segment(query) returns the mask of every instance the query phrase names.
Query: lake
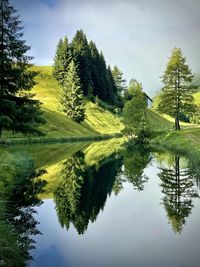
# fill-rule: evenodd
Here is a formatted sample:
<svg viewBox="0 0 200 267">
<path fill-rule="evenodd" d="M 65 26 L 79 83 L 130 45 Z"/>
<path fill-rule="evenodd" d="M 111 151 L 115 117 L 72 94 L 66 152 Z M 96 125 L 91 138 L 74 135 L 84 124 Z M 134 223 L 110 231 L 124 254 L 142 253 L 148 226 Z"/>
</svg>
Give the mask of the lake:
<svg viewBox="0 0 200 267">
<path fill-rule="evenodd" d="M 199 173 L 186 158 L 164 152 L 155 152 L 138 146 L 124 149 L 120 140 L 112 140 L 93 143 L 65 144 L 56 145 L 24 146 L 23 152 L 30 156 L 34 161 L 36 168 L 46 170 L 41 178 L 47 180 L 47 183 L 38 195 L 41 201 L 31 205 L 32 211 L 31 216 L 35 223 L 34 226 L 37 231 L 31 231 L 29 237 L 35 248 L 29 249 L 32 260 L 28 262 L 28 267 L 104 267 L 129 266 L 142 267 L 199 266 L 200 260 L 200 237 L 199 230 L 200 224 Z M 18 148 L 7 149 L 13 153 L 14 149 L 21 150 Z"/>
</svg>

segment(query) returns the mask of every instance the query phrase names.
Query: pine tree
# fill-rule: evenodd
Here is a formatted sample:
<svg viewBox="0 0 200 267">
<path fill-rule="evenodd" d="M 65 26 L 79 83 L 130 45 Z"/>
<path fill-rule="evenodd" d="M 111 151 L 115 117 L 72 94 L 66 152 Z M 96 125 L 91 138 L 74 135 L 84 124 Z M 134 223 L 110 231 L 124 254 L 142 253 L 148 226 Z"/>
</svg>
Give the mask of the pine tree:
<svg viewBox="0 0 200 267">
<path fill-rule="evenodd" d="M 91 59 L 90 51 L 88 43 L 86 36 L 82 30 L 79 30 L 75 35 L 71 43 L 71 45 L 74 61 L 76 62 L 78 69 L 77 67 L 78 74 L 80 78 L 80 82 L 83 87 L 83 93 L 86 97 L 88 94 L 88 88 L 92 86 L 91 71 L 90 61 Z"/>
<path fill-rule="evenodd" d="M 168 62 L 166 69 L 162 78 L 162 81 L 164 85 L 161 96 L 159 105 L 158 106 L 158 110 L 163 113 L 170 115 L 175 118 L 175 129 L 178 130 L 181 128 L 179 122 L 181 114 L 186 114 L 184 115 L 193 114 L 196 110 L 196 106 L 195 108 L 193 94 L 196 88 L 191 84 L 193 76 L 189 67 L 186 63 L 186 60 L 183 56 L 182 52 L 180 48 L 174 48 Z"/>
<path fill-rule="evenodd" d="M 113 93 L 111 87 L 111 83 L 112 83 L 110 75 L 108 72 L 106 64 L 103 53 L 99 53 L 95 43 L 91 41 L 89 44 L 90 54 L 91 60 L 90 58 L 91 78 L 93 86 L 93 95 L 106 102 L 113 104 Z M 110 91 L 111 92 L 112 96 L 109 96 Z"/>
<path fill-rule="evenodd" d="M 69 64 L 72 58 L 71 52 L 67 37 L 65 37 L 64 40 L 60 39 L 58 44 L 57 46 L 56 53 L 54 58 L 53 73 L 55 77 L 62 86 L 63 84 L 65 75 L 68 69 Z"/>
<path fill-rule="evenodd" d="M 109 104 L 113 105 L 117 103 L 117 98 L 116 100 L 117 94 L 116 92 L 117 90 L 114 80 L 110 66 L 108 66 L 107 71 L 108 87 L 108 100 L 107 100 Z"/>
<path fill-rule="evenodd" d="M 91 75 L 92 82 L 93 86 L 93 95 L 95 96 L 99 96 L 100 94 L 100 86 L 99 69 L 99 65 L 100 55 L 95 43 L 92 41 L 90 41 L 89 45 L 91 60 L 90 58 Z"/>
<path fill-rule="evenodd" d="M 63 104 L 63 109 L 67 116 L 77 122 L 81 122 L 84 120 L 85 116 L 85 106 L 83 98 L 83 93 L 78 74 L 76 65 L 75 64 L 74 60 L 73 59 L 69 65 L 67 73 L 66 73 L 64 82 L 63 87 L 63 95 L 61 100 L 62 106 Z"/>
<path fill-rule="evenodd" d="M 42 134 L 36 127 L 41 123 L 45 121 L 40 117 L 39 101 L 31 99 L 33 97 L 28 93 L 35 83 L 34 80 L 36 73 L 30 70 L 30 66 L 29 61 L 33 58 L 26 55 L 27 51 L 31 48 L 22 40 L 23 34 L 23 28 L 15 9 L 10 5 L 9 0 L 0 0 L 0 73 L 0 138 L 3 129 L 11 130 L 14 132 L 33 133 Z"/>
<path fill-rule="evenodd" d="M 98 67 L 98 71 L 100 83 L 100 91 L 98 97 L 102 100 L 106 102 L 108 102 L 109 97 L 108 92 L 109 91 L 108 84 L 109 80 L 108 82 L 107 69 L 106 62 L 104 57 L 103 52 L 100 52 L 99 62 Z"/>
<path fill-rule="evenodd" d="M 117 66 L 115 65 L 112 71 L 112 73 L 115 83 L 117 90 L 117 94 L 120 96 L 122 96 L 126 88 L 125 84 L 126 82 L 125 78 L 124 80 L 123 78 L 123 74 Z"/>
</svg>

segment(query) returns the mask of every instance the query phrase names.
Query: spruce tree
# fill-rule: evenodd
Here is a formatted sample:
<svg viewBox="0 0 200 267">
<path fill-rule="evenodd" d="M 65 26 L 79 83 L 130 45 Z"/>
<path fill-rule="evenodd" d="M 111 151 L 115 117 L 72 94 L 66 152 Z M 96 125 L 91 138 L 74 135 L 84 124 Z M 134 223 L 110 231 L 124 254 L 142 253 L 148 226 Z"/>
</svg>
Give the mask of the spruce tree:
<svg viewBox="0 0 200 267">
<path fill-rule="evenodd" d="M 91 76 L 93 87 L 93 95 L 106 102 L 113 104 L 113 100 L 114 98 L 113 93 L 113 89 L 111 83 L 112 83 L 110 74 L 107 68 L 103 53 L 98 51 L 98 50 L 95 43 L 91 41 L 89 44 L 90 54 L 91 59 L 90 60 Z M 111 95 L 108 94 L 112 93 L 111 94 Z"/>
<path fill-rule="evenodd" d="M 178 130 L 181 128 L 179 122 L 181 114 L 190 115 L 194 113 L 196 109 L 194 102 L 193 94 L 196 88 L 191 84 L 193 76 L 191 71 L 189 67 L 186 63 L 186 59 L 183 56 L 182 52 L 180 48 L 174 48 L 168 62 L 166 69 L 162 78 L 162 81 L 164 85 L 161 96 L 159 105 L 158 106 L 158 110 L 163 113 L 170 115 L 175 118 L 175 129 Z"/>
<path fill-rule="evenodd" d="M 82 84 L 83 88 L 83 93 L 86 97 L 88 94 L 88 89 L 92 87 L 91 70 L 90 62 L 91 58 L 90 51 L 86 35 L 84 33 L 82 30 L 78 30 L 73 39 L 71 43 L 71 46 L 73 55 L 73 59 L 74 59 L 76 63 L 78 68 L 77 67 L 78 74 L 80 78 L 80 83 Z"/>
<path fill-rule="evenodd" d="M 76 65 L 75 64 L 74 60 L 72 60 L 69 65 L 67 73 L 66 73 L 64 82 L 63 87 L 63 93 L 61 101 L 62 105 L 63 105 L 63 109 L 66 114 L 68 118 L 70 118 L 79 123 L 83 121 L 85 117 L 85 106 L 83 98 L 83 93 L 78 74 Z"/>
<path fill-rule="evenodd" d="M 53 74 L 58 81 L 59 79 L 59 73 L 62 66 L 61 67 L 61 62 L 62 46 L 63 42 L 62 38 L 61 38 L 58 43 L 57 45 L 55 54 L 54 59 L 53 70 Z"/>
<path fill-rule="evenodd" d="M 108 102 L 109 97 L 108 92 L 109 91 L 108 84 L 109 80 L 108 82 L 107 69 L 106 62 L 104 57 L 103 52 L 100 52 L 99 62 L 98 66 L 98 70 L 100 82 L 100 90 L 99 95 L 98 95 L 100 99 L 106 102 Z"/>
<path fill-rule="evenodd" d="M 123 78 L 123 74 L 117 66 L 115 65 L 112 71 L 112 73 L 115 83 L 117 90 L 117 94 L 120 96 L 122 96 L 126 88 L 125 84 L 126 82 L 125 78 L 124 80 Z"/>
<path fill-rule="evenodd" d="M 57 46 L 56 53 L 54 58 L 53 73 L 55 77 L 61 85 L 63 85 L 66 72 L 67 72 L 69 64 L 72 58 L 71 52 L 67 37 L 65 37 L 64 40 L 60 39 Z"/>
<path fill-rule="evenodd" d="M 107 71 L 108 87 L 108 98 L 107 100 L 109 104 L 113 105 L 117 103 L 117 102 L 116 95 L 117 97 L 116 90 L 117 90 L 116 87 L 112 73 L 110 66 L 108 66 Z"/>
<path fill-rule="evenodd" d="M 30 70 L 30 66 L 29 61 L 33 58 L 26 55 L 27 52 L 30 48 L 22 38 L 23 36 L 23 28 L 15 9 L 10 5 L 9 0 L 0 0 L 0 73 L 0 138 L 3 129 L 12 130 L 13 132 L 32 133 L 40 134 L 41 133 L 37 128 L 38 125 L 45 121 L 40 117 L 41 113 L 39 107 L 39 101 L 31 99 L 32 97 L 29 92 L 34 84 L 34 78 L 36 73 Z"/>
<path fill-rule="evenodd" d="M 92 41 L 90 41 L 89 45 L 91 60 L 90 58 L 91 75 L 92 82 L 93 86 L 93 95 L 95 96 L 99 96 L 100 94 L 100 85 L 99 68 L 99 61 L 100 55 L 95 43 Z"/>
</svg>

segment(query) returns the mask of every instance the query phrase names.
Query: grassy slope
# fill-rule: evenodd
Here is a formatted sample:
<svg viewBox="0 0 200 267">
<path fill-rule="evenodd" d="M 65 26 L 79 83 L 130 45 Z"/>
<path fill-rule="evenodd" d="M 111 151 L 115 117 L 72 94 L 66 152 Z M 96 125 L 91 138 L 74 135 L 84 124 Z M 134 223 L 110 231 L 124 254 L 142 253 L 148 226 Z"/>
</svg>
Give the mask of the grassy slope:
<svg viewBox="0 0 200 267">
<path fill-rule="evenodd" d="M 188 157 L 192 162 L 196 164 L 196 166 L 199 166 L 200 162 L 200 129 L 198 128 L 189 128 L 183 130 L 171 132 L 162 136 L 157 137 L 152 143 L 153 146 L 162 148 L 167 149 L 171 151 Z"/>
<path fill-rule="evenodd" d="M 152 110 L 148 110 L 147 117 L 151 127 L 154 131 L 167 131 L 173 128 L 174 126 L 174 124 L 170 121 L 162 116 L 156 113 Z"/>
<path fill-rule="evenodd" d="M 167 134 L 160 136 L 153 141 L 153 143 L 159 146 L 163 147 L 180 154 L 185 155 L 192 159 L 194 162 L 197 158 L 198 159 L 200 160 L 200 130 L 199 125 L 181 122 L 181 125 L 183 130 L 179 131 L 172 131 Z M 200 105 L 200 92 L 198 92 L 194 94 L 194 98 L 195 102 L 199 107 Z M 153 110 L 155 110 L 158 105 L 159 101 L 159 93 L 154 99 L 153 106 Z M 171 116 L 164 115 L 164 118 L 168 119 L 169 121 L 173 122 L 173 119 L 169 117 Z"/>
<path fill-rule="evenodd" d="M 61 92 L 61 88 L 57 82 L 52 76 L 52 67 L 48 66 L 43 67 L 35 66 L 33 69 L 40 72 L 36 79 L 38 84 L 33 88 L 33 93 L 35 93 L 35 98 L 40 100 L 43 104 L 42 103 L 42 108 L 47 122 L 42 128 L 47 134 L 49 136 L 88 136 L 100 134 L 112 134 L 120 132 L 123 126 L 119 119 L 114 116 L 114 115 L 91 102 L 86 100 L 86 119 L 83 123 L 79 124 L 67 118 L 62 111 L 62 107 L 60 103 Z"/>
</svg>

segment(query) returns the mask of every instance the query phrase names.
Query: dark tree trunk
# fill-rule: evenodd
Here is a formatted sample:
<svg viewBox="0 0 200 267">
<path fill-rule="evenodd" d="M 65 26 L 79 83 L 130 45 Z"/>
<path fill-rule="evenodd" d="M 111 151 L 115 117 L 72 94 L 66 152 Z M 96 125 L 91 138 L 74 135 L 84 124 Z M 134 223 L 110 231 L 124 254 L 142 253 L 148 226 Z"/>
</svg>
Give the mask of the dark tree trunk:
<svg viewBox="0 0 200 267">
<path fill-rule="evenodd" d="M 0 124 L 0 139 L 1 139 L 3 128 Z"/>
<path fill-rule="evenodd" d="M 175 121 L 175 130 L 180 130 L 180 124 L 178 116 L 176 116 Z"/>
<path fill-rule="evenodd" d="M 175 169 L 176 185 L 176 198 L 177 208 L 176 206 L 177 210 L 176 211 L 178 215 L 180 212 L 180 202 L 181 202 L 180 198 L 181 194 L 180 181 L 180 158 L 177 156 L 175 156 Z"/>
</svg>

